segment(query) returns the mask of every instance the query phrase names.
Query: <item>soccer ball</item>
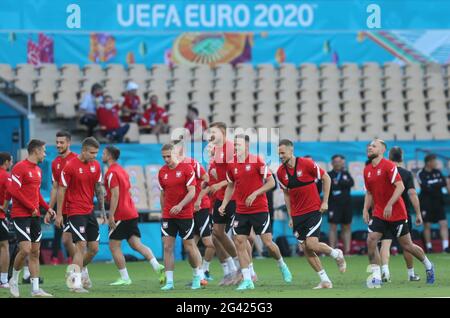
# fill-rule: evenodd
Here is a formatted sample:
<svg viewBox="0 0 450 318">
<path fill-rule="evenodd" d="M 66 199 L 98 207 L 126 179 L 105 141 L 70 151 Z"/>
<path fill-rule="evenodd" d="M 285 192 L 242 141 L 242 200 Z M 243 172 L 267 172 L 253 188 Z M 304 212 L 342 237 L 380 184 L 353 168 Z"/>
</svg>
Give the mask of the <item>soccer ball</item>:
<svg viewBox="0 0 450 318">
<path fill-rule="evenodd" d="M 66 272 L 66 284 L 69 289 L 73 289 L 75 285 L 75 273 L 80 273 L 80 271 L 81 271 L 79 266 L 75 264 L 71 264 L 67 267 Z"/>
</svg>

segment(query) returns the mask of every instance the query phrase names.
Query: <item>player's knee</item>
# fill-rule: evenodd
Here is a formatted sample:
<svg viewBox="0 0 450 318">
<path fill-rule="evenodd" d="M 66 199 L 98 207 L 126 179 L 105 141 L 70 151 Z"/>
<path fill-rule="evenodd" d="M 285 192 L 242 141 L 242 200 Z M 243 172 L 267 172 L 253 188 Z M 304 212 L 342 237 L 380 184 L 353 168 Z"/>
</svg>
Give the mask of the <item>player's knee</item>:
<svg viewBox="0 0 450 318">
<path fill-rule="evenodd" d="M 98 253 L 99 249 L 99 248 L 98 244 L 93 245 L 89 246 L 88 250 L 89 252 L 90 253 L 94 255 Z"/>
<path fill-rule="evenodd" d="M 173 249 L 173 245 L 169 244 L 164 244 L 164 252 L 167 253 L 172 253 L 174 248 Z"/>
<path fill-rule="evenodd" d="M 309 249 L 310 251 L 314 251 L 316 247 L 316 245 L 317 245 L 315 241 L 311 240 L 307 240 L 309 239 L 305 240 L 305 245 L 306 249 Z"/>
<path fill-rule="evenodd" d="M 29 256 L 35 258 L 39 258 L 40 251 L 38 250 L 40 249 L 30 249 Z"/>
</svg>

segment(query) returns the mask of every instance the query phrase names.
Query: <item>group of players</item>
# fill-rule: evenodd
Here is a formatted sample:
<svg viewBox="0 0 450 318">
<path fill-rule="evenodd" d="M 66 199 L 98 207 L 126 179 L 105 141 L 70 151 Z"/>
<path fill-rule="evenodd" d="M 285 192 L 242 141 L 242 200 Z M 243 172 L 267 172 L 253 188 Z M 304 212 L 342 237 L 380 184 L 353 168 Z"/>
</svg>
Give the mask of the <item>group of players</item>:
<svg viewBox="0 0 450 318">
<path fill-rule="evenodd" d="M 262 158 L 250 152 L 250 136 L 239 134 L 232 140 L 226 140 L 227 126 L 222 122 L 210 124 L 208 148 L 211 160 L 207 171 L 196 160 L 186 157 L 184 142 L 180 138 L 162 146 L 161 154 L 165 164 L 159 171 L 158 178 L 161 191 L 161 232 L 164 248 L 164 265 L 158 263 L 151 250 L 141 243 L 138 225 L 138 214 L 131 197 L 129 175 L 117 162 L 121 152 L 116 146 L 108 146 L 103 150 L 102 161 L 109 168 L 103 178 L 100 164 L 96 159 L 100 146 L 92 136 L 83 141 L 80 155 L 70 151 L 70 134 L 60 131 L 55 138 L 59 155 L 52 163 L 52 188 L 50 202 L 46 203 L 40 193 L 41 171 L 37 165 L 45 159 L 45 142 L 32 139 L 28 145 L 28 157 L 15 165 L 9 177 L 6 171 L 12 164 L 11 156 L 3 152 L 0 157 L 1 172 L 0 195 L 3 212 L 7 211 L 8 201 L 12 197 L 11 216 L 20 248 L 14 260 L 12 276 L 8 283 L 7 229 L 4 213 L 0 214 L 2 221 L 0 236 L 1 286 L 9 289 L 13 297 L 19 297 L 19 274 L 27 260 L 31 275 L 32 296 L 41 297 L 53 296 L 39 287 L 39 254 L 41 234 L 40 223 L 40 207 L 46 211 L 44 220 L 64 229 L 63 242 L 73 262 L 67 275 L 68 285 L 73 292 L 86 293 L 92 286 L 87 267 L 98 251 L 99 227 L 94 211 L 94 195 L 96 195 L 103 222 L 109 224 L 109 246 L 121 277 L 110 285 L 130 285 L 131 281 L 120 246 L 122 240 L 127 240 L 132 248 L 142 254 L 159 276 L 162 291 L 174 289 L 174 248 L 176 236 L 180 236 L 190 264 L 193 270 L 192 289 L 199 289 L 208 284 L 210 263 L 215 253 L 223 267 L 224 277 L 219 285 L 238 285 L 237 290 L 254 289 L 257 279 L 252 260 L 252 246 L 256 235 L 260 236 L 269 253 L 276 261 L 284 282 L 291 283 L 292 275 L 272 237 L 272 223 L 265 193 L 275 186 L 275 178 Z M 342 251 L 319 241 L 322 214 L 327 211 L 331 184 L 330 176 L 310 158 L 295 157 L 293 143 L 286 139 L 280 141 L 278 151 L 281 163 L 276 175 L 284 194 L 292 229 L 311 266 L 318 274 L 320 282 L 315 288 L 332 288 L 332 284 L 317 254 L 329 255 L 335 260 L 340 272 L 346 272 L 346 262 Z M 434 283 L 434 267 L 421 248 L 412 242 L 407 214 L 402 197 L 405 187 L 402 178 L 402 169 L 393 162 L 383 158 L 387 145 L 378 138 L 369 144 L 367 151 L 369 162 L 364 171 L 366 191 L 363 214 L 364 220 L 369 226 L 367 243 L 371 272 L 369 288 L 380 288 L 382 281 L 380 253 L 377 246 L 380 239 L 396 237 L 405 252 L 410 267 L 413 255 L 424 264 L 428 283 Z M 200 238 L 206 248 L 203 260 L 197 245 Z M 322 200 L 315 184 L 318 179 L 322 184 Z M 109 216 L 105 210 L 105 198 L 109 203 Z M 419 208 L 417 223 L 421 221 Z M 231 228 L 231 237 L 227 234 Z"/>
</svg>

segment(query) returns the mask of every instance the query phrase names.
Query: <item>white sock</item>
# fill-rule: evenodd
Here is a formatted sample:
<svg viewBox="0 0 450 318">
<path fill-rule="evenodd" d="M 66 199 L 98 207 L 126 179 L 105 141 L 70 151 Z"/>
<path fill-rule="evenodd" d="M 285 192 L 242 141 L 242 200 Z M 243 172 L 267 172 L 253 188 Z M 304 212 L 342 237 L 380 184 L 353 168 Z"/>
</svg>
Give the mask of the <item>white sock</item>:
<svg viewBox="0 0 450 318">
<path fill-rule="evenodd" d="M 337 249 L 332 249 L 331 254 L 330 252 L 330 256 L 334 259 L 335 259 L 337 258 L 339 254 Z"/>
<path fill-rule="evenodd" d="M 204 275 L 202 269 L 199 267 L 195 268 L 193 268 L 193 272 L 194 276 L 200 276 L 201 280 L 202 279 Z"/>
<path fill-rule="evenodd" d="M 26 279 L 29 277 L 30 277 L 30 273 L 29 268 L 28 266 L 24 266 L 23 270 L 24 268 L 24 271 L 23 278 Z"/>
<path fill-rule="evenodd" d="M 203 262 L 202 267 L 204 272 L 209 271 L 210 262 L 209 262 L 205 260 L 203 260 Z"/>
<path fill-rule="evenodd" d="M 0 275 L 0 283 L 3 284 L 8 283 L 8 273 L 3 273 L 3 271 Z"/>
<path fill-rule="evenodd" d="M 277 260 L 278 264 L 279 267 L 283 267 L 285 264 L 283 257 L 279 257 L 281 258 Z"/>
<path fill-rule="evenodd" d="M 243 279 L 246 280 L 251 280 L 251 273 L 249 268 L 241 268 L 241 271 L 243 275 Z"/>
<path fill-rule="evenodd" d="M 74 274 L 73 272 L 74 280 L 74 288 L 80 288 L 82 287 L 81 280 L 81 273 L 77 272 L 75 272 Z"/>
<path fill-rule="evenodd" d="M 236 268 L 236 270 L 240 269 L 240 265 L 238 257 L 234 257 L 233 260 L 234 264 Z"/>
<path fill-rule="evenodd" d="M 249 269 L 252 276 L 255 276 L 256 274 L 254 270 L 253 263 L 250 263 L 249 265 Z"/>
<path fill-rule="evenodd" d="M 30 278 L 30 280 L 32 287 L 32 291 L 38 291 L 39 289 L 39 278 Z"/>
<path fill-rule="evenodd" d="M 415 276 L 414 269 L 415 268 L 411 268 L 409 269 L 408 270 L 408 277 L 410 277 Z"/>
<path fill-rule="evenodd" d="M 424 265 L 427 271 L 428 270 L 432 268 L 432 265 L 428 258 L 425 256 L 424 260 L 422 262 Z"/>
<path fill-rule="evenodd" d="M 228 275 L 230 272 L 229 267 L 227 262 L 223 262 L 225 263 L 221 263 L 224 274 L 224 276 Z"/>
<path fill-rule="evenodd" d="M 21 271 L 22 270 L 15 271 L 17 270 L 13 269 L 13 273 L 12 277 L 15 282 L 18 282 L 19 280 L 19 275 Z"/>
<path fill-rule="evenodd" d="M 234 262 L 232 257 L 228 257 L 226 260 L 226 261 L 228 264 L 229 269 L 231 273 L 232 273 L 237 271 L 237 268 Z"/>
<path fill-rule="evenodd" d="M 429 249 L 433 248 L 432 247 L 432 243 L 430 242 L 428 243 L 426 243 L 426 247 Z"/>
<path fill-rule="evenodd" d="M 381 270 L 379 265 L 373 264 L 371 265 L 373 276 L 376 279 L 381 280 Z"/>
<path fill-rule="evenodd" d="M 389 267 L 386 263 L 385 265 L 382 265 L 381 269 L 382 273 L 386 275 L 388 277 L 390 277 Z"/>
<path fill-rule="evenodd" d="M 82 276 L 89 276 L 88 269 L 87 267 L 83 267 L 82 270 Z"/>
<path fill-rule="evenodd" d="M 321 271 L 317 272 L 321 280 L 321 282 L 331 282 L 325 270 L 323 268 Z"/>
<path fill-rule="evenodd" d="M 129 277 L 126 267 L 122 269 L 119 269 L 119 273 L 120 273 L 122 279 L 125 280 L 129 280 Z"/>
<path fill-rule="evenodd" d="M 150 264 L 152 265 L 154 271 L 157 271 L 159 269 L 159 265 L 160 265 L 156 258 L 154 257 L 150 260 Z"/>
<path fill-rule="evenodd" d="M 167 271 L 165 272 L 166 276 L 166 279 L 167 283 L 173 283 L 173 278 L 174 272 L 172 271 Z"/>
<path fill-rule="evenodd" d="M 445 249 L 449 247 L 449 241 L 447 240 L 442 240 L 443 249 L 445 250 Z"/>
</svg>

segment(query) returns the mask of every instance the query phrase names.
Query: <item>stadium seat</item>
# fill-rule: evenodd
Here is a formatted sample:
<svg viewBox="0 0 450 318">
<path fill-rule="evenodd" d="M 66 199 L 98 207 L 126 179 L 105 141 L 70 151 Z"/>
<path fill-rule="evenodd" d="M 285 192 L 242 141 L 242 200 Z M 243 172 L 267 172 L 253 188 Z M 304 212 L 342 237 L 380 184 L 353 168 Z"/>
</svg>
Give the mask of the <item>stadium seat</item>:
<svg viewBox="0 0 450 318">
<path fill-rule="evenodd" d="M 143 167 L 138 165 L 128 165 L 124 167 L 125 169 L 128 173 L 130 177 L 130 181 L 131 185 L 136 186 L 145 184 L 145 180 L 144 171 Z"/>
<path fill-rule="evenodd" d="M 137 123 L 129 123 L 130 127 L 127 133 L 124 137 L 124 140 L 130 142 L 139 142 L 139 128 Z"/>
<path fill-rule="evenodd" d="M 0 79 L 4 79 L 4 80 L 9 82 L 13 81 L 14 77 L 14 73 L 12 67 L 8 64 L 0 64 Z"/>
<path fill-rule="evenodd" d="M 33 92 L 35 87 L 35 83 L 34 82 L 37 78 L 37 74 L 33 65 L 29 64 L 17 64 L 16 69 L 16 74 L 14 79 L 13 82 L 15 86 L 16 87 L 21 90 L 28 94 L 34 93 Z"/>
</svg>

